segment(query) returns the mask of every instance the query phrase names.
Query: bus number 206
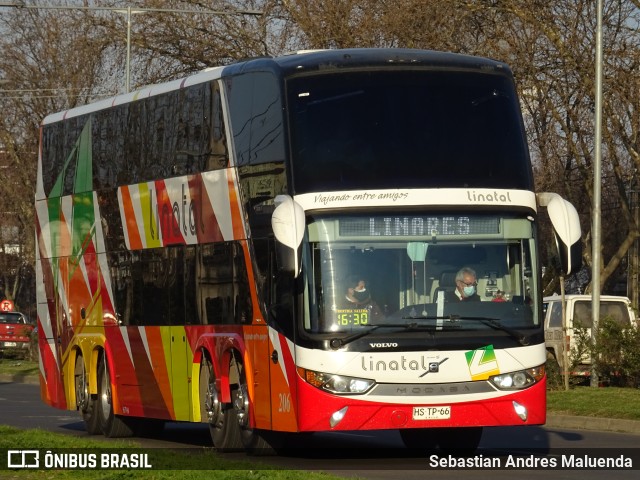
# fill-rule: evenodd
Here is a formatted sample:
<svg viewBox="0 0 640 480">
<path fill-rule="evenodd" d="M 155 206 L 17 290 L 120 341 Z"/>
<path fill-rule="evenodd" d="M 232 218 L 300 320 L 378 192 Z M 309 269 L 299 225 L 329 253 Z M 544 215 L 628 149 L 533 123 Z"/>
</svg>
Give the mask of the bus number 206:
<svg viewBox="0 0 640 480">
<path fill-rule="evenodd" d="M 286 413 L 290 412 L 291 408 L 291 401 L 290 394 L 280 393 L 279 394 L 279 405 L 278 412 L 281 413 Z"/>
</svg>

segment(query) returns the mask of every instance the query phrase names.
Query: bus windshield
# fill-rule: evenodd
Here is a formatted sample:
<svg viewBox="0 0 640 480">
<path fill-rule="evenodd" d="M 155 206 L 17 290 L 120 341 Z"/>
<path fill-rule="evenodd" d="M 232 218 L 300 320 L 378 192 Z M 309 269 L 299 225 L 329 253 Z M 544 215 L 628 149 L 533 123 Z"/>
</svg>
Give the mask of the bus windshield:
<svg viewBox="0 0 640 480">
<path fill-rule="evenodd" d="M 291 130 L 293 185 L 296 194 L 323 191 L 384 188 L 436 188 L 475 187 L 533 190 L 532 176 L 517 97 L 510 77 L 497 74 L 451 70 L 401 70 L 396 68 L 393 72 L 381 70 L 362 71 L 294 77 L 287 81 L 289 123 Z"/>
<path fill-rule="evenodd" d="M 424 329 L 465 331 L 501 328 L 519 329 L 538 328 L 536 266 L 537 262 L 533 255 L 534 227 L 530 219 L 479 214 L 418 214 L 411 212 L 405 215 L 312 215 L 308 228 L 308 248 L 304 259 L 307 285 L 306 292 L 304 329 L 309 333 L 352 333 L 375 326 L 417 326 Z M 475 281 L 465 286 L 457 281 L 461 268 L 469 268 L 475 275 Z M 456 288 L 473 286 L 470 301 L 460 301 Z"/>
</svg>

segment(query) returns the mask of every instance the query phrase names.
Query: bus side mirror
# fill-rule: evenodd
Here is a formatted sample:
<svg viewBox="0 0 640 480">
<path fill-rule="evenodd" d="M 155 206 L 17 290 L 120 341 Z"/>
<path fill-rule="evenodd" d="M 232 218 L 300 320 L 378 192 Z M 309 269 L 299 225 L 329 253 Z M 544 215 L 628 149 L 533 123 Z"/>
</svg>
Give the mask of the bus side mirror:
<svg viewBox="0 0 640 480">
<path fill-rule="evenodd" d="M 557 194 L 545 192 L 537 194 L 539 204 L 546 207 L 554 230 L 556 242 L 560 259 L 562 273 L 568 275 L 580 269 L 582 261 L 581 229 L 578 215 L 574 206 Z"/>
<path fill-rule="evenodd" d="M 272 215 L 271 222 L 272 228 L 277 242 L 276 249 L 278 267 L 282 270 L 292 272 L 296 278 L 300 272 L 301 264 L 301 251 L 300 247 L 303 239 L 305 227 L 305 216 L 303 208 L 288 195 L 278 195 L 275 199 L 275 203 L 276 207 Z"/>
</svg>

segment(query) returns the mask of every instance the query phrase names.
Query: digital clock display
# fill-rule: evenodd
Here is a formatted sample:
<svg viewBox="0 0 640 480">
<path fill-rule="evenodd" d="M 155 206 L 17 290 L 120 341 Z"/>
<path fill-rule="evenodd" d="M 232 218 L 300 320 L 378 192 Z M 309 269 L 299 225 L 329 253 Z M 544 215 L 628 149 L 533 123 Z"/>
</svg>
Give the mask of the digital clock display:
<svg viewBox="0 0 640 480">
<path fill-rule="evenodd" d="M 369 324 L 370 310 L 365 308 L 360 308 L 356 309 L 340 309 L 336 310 L 336 323 L 338 327 L 351 327 L 364 326 Z"/>
</svg>

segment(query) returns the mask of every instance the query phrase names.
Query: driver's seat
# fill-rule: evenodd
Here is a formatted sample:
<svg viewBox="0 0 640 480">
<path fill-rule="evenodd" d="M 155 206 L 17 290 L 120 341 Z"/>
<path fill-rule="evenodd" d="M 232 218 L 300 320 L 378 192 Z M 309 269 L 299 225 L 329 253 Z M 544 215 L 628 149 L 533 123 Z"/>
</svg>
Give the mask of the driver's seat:
<svg viewBox="0 0 640 480">
<path fill-rule="evenodd" d="M 451 292 L 455 290 L 456 286 L 456 277 L 457 271 L 443 271 L 441 274 L 438 286 L 433 293 L 432 302 L 436 303 L 439 291 L 446 292 Z"/>
</svg>

